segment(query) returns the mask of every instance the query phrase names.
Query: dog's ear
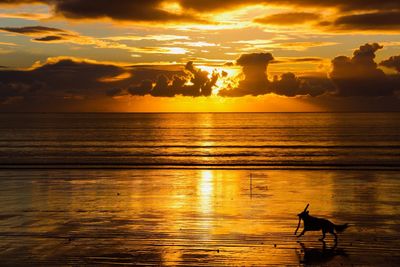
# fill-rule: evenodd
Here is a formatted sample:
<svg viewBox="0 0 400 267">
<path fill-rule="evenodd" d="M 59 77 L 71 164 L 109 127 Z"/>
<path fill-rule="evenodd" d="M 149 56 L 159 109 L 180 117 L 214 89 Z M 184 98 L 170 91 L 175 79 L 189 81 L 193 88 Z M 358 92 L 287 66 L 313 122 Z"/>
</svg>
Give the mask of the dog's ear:
<svg viewBox="0 0 400 267">
<path fill-rule="evenodd" d="M 310 204 L 308 203 L 305 208 L 304 211 L 305 212 L 308 208 Z"/>
</svg>

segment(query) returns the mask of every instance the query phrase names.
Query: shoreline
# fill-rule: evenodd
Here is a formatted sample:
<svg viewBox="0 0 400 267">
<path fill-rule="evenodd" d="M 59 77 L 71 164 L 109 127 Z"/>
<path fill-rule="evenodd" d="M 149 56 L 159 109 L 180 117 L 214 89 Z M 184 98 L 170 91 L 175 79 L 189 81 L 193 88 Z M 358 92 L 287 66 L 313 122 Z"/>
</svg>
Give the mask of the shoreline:
<svg viewBox="0 0 400 267">
<path fill-rule="evenodd" d="M 245 165 L 247 166 L 232 164 L 234 165 L 220 165 L 222 164 L 214 165 L 204 164 L 192 165 L 194 164 L 183 165 L 179 164 L 175 165 L 155 165 L 151 164 L 147 165 L 141 164 L 100 164 L 44 164 L 46 165 L 38 164 L 0 164 L 0 171 L 3 170 L 120 170 L 196 170 L 274 170 L 278 170 L 283 171 L 287 170 L 300 171 L 310 171 L 314 170 L 319 171 L 323 170 L 342 171 L 399 171 L 400 167 L 396 164 L 385 166 L 380 165 L 374 166 L 357 165 L 347 166 L 327 165 L 329 166 L 298 166 L 276 165 Z"/>
</svg>

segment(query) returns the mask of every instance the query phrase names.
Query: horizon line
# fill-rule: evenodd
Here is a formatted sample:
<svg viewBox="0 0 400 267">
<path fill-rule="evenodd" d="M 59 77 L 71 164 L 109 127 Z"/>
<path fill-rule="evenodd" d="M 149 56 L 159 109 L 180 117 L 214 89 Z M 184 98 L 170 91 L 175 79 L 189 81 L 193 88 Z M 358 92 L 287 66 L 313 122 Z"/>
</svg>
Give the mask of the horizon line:
<svg viewBox="0 0 400 267">
<path fill-rule="evenodd" d="M 119 111 L 58 111 L 6 111 L 0 112 L 0 114 L 61 114 L 235 114 L 239 113 L 250 114 L 263 114 L 294 113 L 313 113 L 317 114 L 336 113 L 400 113 L 400 110 L 396 111 L 153 111 L 125 111 L 127 112 Z"/>
</svg>

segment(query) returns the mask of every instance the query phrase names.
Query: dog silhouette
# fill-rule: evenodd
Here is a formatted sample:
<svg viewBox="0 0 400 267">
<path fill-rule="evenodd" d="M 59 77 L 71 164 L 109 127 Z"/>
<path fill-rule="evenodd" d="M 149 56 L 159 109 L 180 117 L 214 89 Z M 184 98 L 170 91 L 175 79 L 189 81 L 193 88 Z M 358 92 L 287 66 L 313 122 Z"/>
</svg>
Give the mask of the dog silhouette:
<svg viewBox="0 0 400 267">
<path fill-rule="evenodd" d="M 326 219 L 314 217 L 310 215 L 309 216 L 309 211 L 307 211 L 309 204 L 307 204 L 307 205 L 303 212 L 302 212 L 298 214 L 299 220 L 297 228 L 294 234 L 295 236 L 300 226 L 301 221 L 302 219 L 304 223 L 304 227 L 303 231 L 296 237 L 300 237 L 303 235 L 308 231 L 317 231 L 321 230 L 323 235 L 321 239 L 318 240 L 323 241 L 327 233 L 333 234 L 335 238 L 335 242 L 337 242 L 337 233 L 343 232 L 348 226 L 348 224 L 338 225 L 335 224 Z"/>
</svg>

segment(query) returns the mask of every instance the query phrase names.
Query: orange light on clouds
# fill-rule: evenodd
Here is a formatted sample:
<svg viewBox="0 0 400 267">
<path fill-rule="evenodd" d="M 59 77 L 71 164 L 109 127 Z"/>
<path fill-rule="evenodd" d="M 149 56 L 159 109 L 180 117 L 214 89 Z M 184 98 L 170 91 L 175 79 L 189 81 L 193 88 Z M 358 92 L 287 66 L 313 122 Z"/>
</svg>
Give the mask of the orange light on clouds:
<svg viewBox="0 0 400 267">
<path fill-rule="evenodd" d="M 208 78 L 211 78 L 213 72 L 215 72 L 219 73 L 219 79 L 217 80 L 215 88 L 213 90 L 212 95 L 216 96 L 221 89 L 226 88 L 229 86 L 236 86 L 238 81 L 238 76 L 240 73 L 240 69 L 235 67 L 224 67 L 216 66 L 218 67 L 213 66 L 201 65 L 197 67 L 204 71 L 208 71 Z"/>
<path fill-rule="evenodd" d="M 130 78 L 132 76 L 131 73 L 127 72 L 126 72 L 124 73 L 123 73 L 119 75 L 112 77 L 105 77 L 98 80 L 101 82 L 114 82 L 119 81 Z"/>
</svg>

